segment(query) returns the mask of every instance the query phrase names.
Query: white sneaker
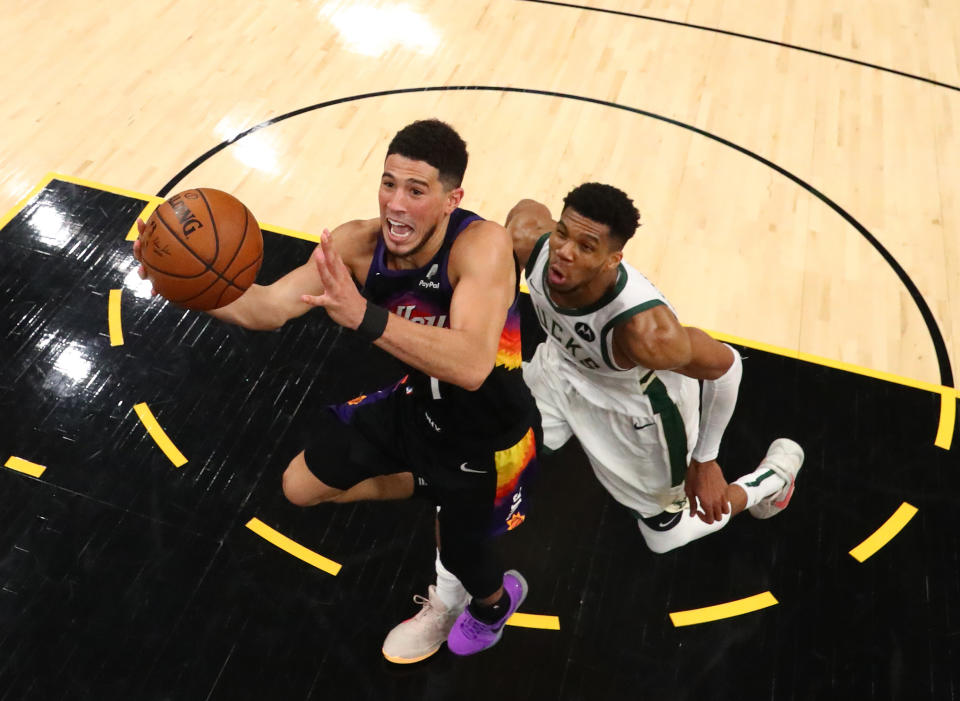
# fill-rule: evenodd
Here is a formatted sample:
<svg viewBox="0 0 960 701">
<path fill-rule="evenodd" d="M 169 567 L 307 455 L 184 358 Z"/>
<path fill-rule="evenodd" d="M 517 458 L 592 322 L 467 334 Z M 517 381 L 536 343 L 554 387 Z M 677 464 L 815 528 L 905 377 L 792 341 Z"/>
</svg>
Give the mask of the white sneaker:
<svg viewBox="0 0 960 701">
<path fill-rule="evenodd" d="M 796 475 L 801 467 L 804 459 L 804 453 L 801 447 L 794 441 L 784 438 L 778 438 L 771 444 L 764 459 L 759 467 L 767 467 L 772 470 L 786 482 L 785 486 L 777 492 L 754 505 L 749 510 L 752 516 L 759 519 L 767 519 L 779 513 L 787 507 L 794 491 Z"/>
<path fill-rule="evenodd" d="M 449 633 L 458 617 L 466 607 L 470 599 L 469 595 L 465 591 L 463 600 L 456 606 L 447 608 L 437 595 L 435 586 L 431 584 L 428 588 L 428 599 L 416 594 L 413 598 L 415 603 L 422 605 L 420 612 L 394 627 L 388 634 L 383 644 L 382 653 L 388 661 L 398 664 L 409 664 L 421 661 L 434 654 L 447 639 Z"/>
</svg>

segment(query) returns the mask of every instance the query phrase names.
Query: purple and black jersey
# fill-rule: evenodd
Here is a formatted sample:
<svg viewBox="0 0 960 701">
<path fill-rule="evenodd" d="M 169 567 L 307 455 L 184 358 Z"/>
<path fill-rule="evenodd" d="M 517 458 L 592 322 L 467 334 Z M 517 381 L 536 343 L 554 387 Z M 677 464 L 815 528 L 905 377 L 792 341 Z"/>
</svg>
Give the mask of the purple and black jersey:
<svg viewBox="0 0 960 701">
<path fill-rule="evenodd" d="M 399 316 L 417 323 L 445 327 L 449 327 L 448 316 L 453 289 L 450 283 L 447 270 L 450 250 L 457 236 L 470 224 L 481 219 L 478 215 L 463 209 L 456 209 L 450 216 L 448 226 L 442 246 L 428 264 L 422 268 L 410 270 L 396 270 L 388 268 L 386 258 L 387 251 L 382 235 L 378 240 L 363 290 L 364 296 Z"/>
<path fill-rule="evenodd" d="M 415 406 L 412 429 L 441 443 L 463 447 L 467 445 L 483 448 L 492 445 L 511 445 L 521 439 L 532 424 L 538 420 L 533 400 L 522 378 L 520 351 L 518 290 L 515 286 L 514 301 L 507 316 L 494 369 L 479 389 L 472 391 L 433 378 L 412 368 L 403 389 Z M 378 241 L 362 291 L 367 299 L 412 322 L 449 328 L 449 312 L 453 289 L 448 276 L 449 253 L 458 235 L 470 224 L 483 218 L 465 209 L 456 209 L 450 216 L 442 245 L 433 258 L 422 268 L 410 270 L 388 269 L 386 248 L 382 236 Z"/>
</svg>

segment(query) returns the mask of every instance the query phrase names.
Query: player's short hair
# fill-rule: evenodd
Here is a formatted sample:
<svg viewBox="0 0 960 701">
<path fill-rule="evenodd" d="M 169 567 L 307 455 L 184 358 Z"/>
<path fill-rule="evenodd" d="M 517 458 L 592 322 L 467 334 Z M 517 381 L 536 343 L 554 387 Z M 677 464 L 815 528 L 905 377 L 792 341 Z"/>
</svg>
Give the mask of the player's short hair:
<svg viewBox="0 0 960 701">
<path fill-rule="evenodd" d="M 613 240 L 614 247 L 620 249 L 634 234 L 639 225 L 640 214 L 633 202 L 624 192 L 613 186 L 594 182 L 577 185 L 563 200 L 564 208 L 570 207 L 583 216 L 594 221 L 608 226 Z"/>
<path fill-rule="evenodd" d="M 415 121 L 402 129 L 395 135 L 388 147 L 387 156 L 396 154 L 412 160 L 423 161 L 438 169 L 440 182 L 449 190 L 460 186 L 467 166 L 468 156 L 465 142 L 451 126 L 437 119 Z"/>
</svg>

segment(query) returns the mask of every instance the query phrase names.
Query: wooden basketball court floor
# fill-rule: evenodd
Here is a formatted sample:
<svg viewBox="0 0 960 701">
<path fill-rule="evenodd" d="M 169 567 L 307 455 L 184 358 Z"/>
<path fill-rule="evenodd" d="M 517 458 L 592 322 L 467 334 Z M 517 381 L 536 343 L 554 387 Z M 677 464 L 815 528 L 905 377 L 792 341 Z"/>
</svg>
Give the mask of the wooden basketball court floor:
<svg viewBox="0 0 960 701">
<path fill-rule="evenodd" d="M 960 699 L 960 549 L 955 366 L 960 358 L 960 6 L 951 0 L 863 2 L 708 0 L 204 2 L 66 4 L 5 2 L 1 81 L 5 118 L 0 135 L 0 339 L 0 461 L 0 699 L 825 699 Z M 303 260 L 321 228 L 376 212 L 375 191 L 387 140 L 408 121 L 431 115 L 454 123 L 471 149 L 464 205 L 498 221 L 521 196 L 543 200 L 555 211 L 568 189 L 585 180 L 610 181 L 636 198 L 644 223 L 626 256 L 669 296 L 683 320 L 738 345 L 746 359 L 740 400 L 720 456 L 730 479 L 753 467 L 772 438 L 786 434 L 802 443 L 808 455 L 791 508 L 768 522 L 741 516 L 723 531 L 664 556 L 647 552 L 630 516 L 600 489 L 575 444 L 543 462 L 532 517 L 501 542 L 504 561 L 525 573 L 532 587 L 522 613 L 493 650 L 460 660 L 443 651 L 425 663 L 401 668 L 382 660 L 379 644 L 391 626 L 416 611 L 411 597 L 432 582 L 432 509 L 415 502 L 296 509 L 281 497 L 279 477 L 323 404 L 391 380 L 399 368 L 314 312 L 277 333 L 248 333 L 150 299 L 136 279 L 127 236 L 136 217 L 160 197 L 193 185 L 236 193 L 265 225 L 265 282 Z M 529 357 L 538 333 L 528 314 L 523 347 Z"/>
</svg>

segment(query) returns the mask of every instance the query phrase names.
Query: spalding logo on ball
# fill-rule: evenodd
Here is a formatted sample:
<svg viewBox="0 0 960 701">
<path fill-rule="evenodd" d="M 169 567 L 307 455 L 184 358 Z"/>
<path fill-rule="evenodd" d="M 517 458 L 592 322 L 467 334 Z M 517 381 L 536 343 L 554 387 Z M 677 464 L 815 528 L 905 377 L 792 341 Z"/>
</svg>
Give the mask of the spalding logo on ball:
<svg viewBox="0 0 960 701">
<path fill-rule="evenodd" d="M 206 311 L 224 306 L 234 301 L 255 281 L 263 256 L 262 234 L 255 218 L 245 205 L 230 194 L 212 188 L 197 188 L 177 193 L 161 204 L 148 219 L 141 237 L 141 261 L 157 293 L 176 305 L 193 310 Z"/>
</svg>

